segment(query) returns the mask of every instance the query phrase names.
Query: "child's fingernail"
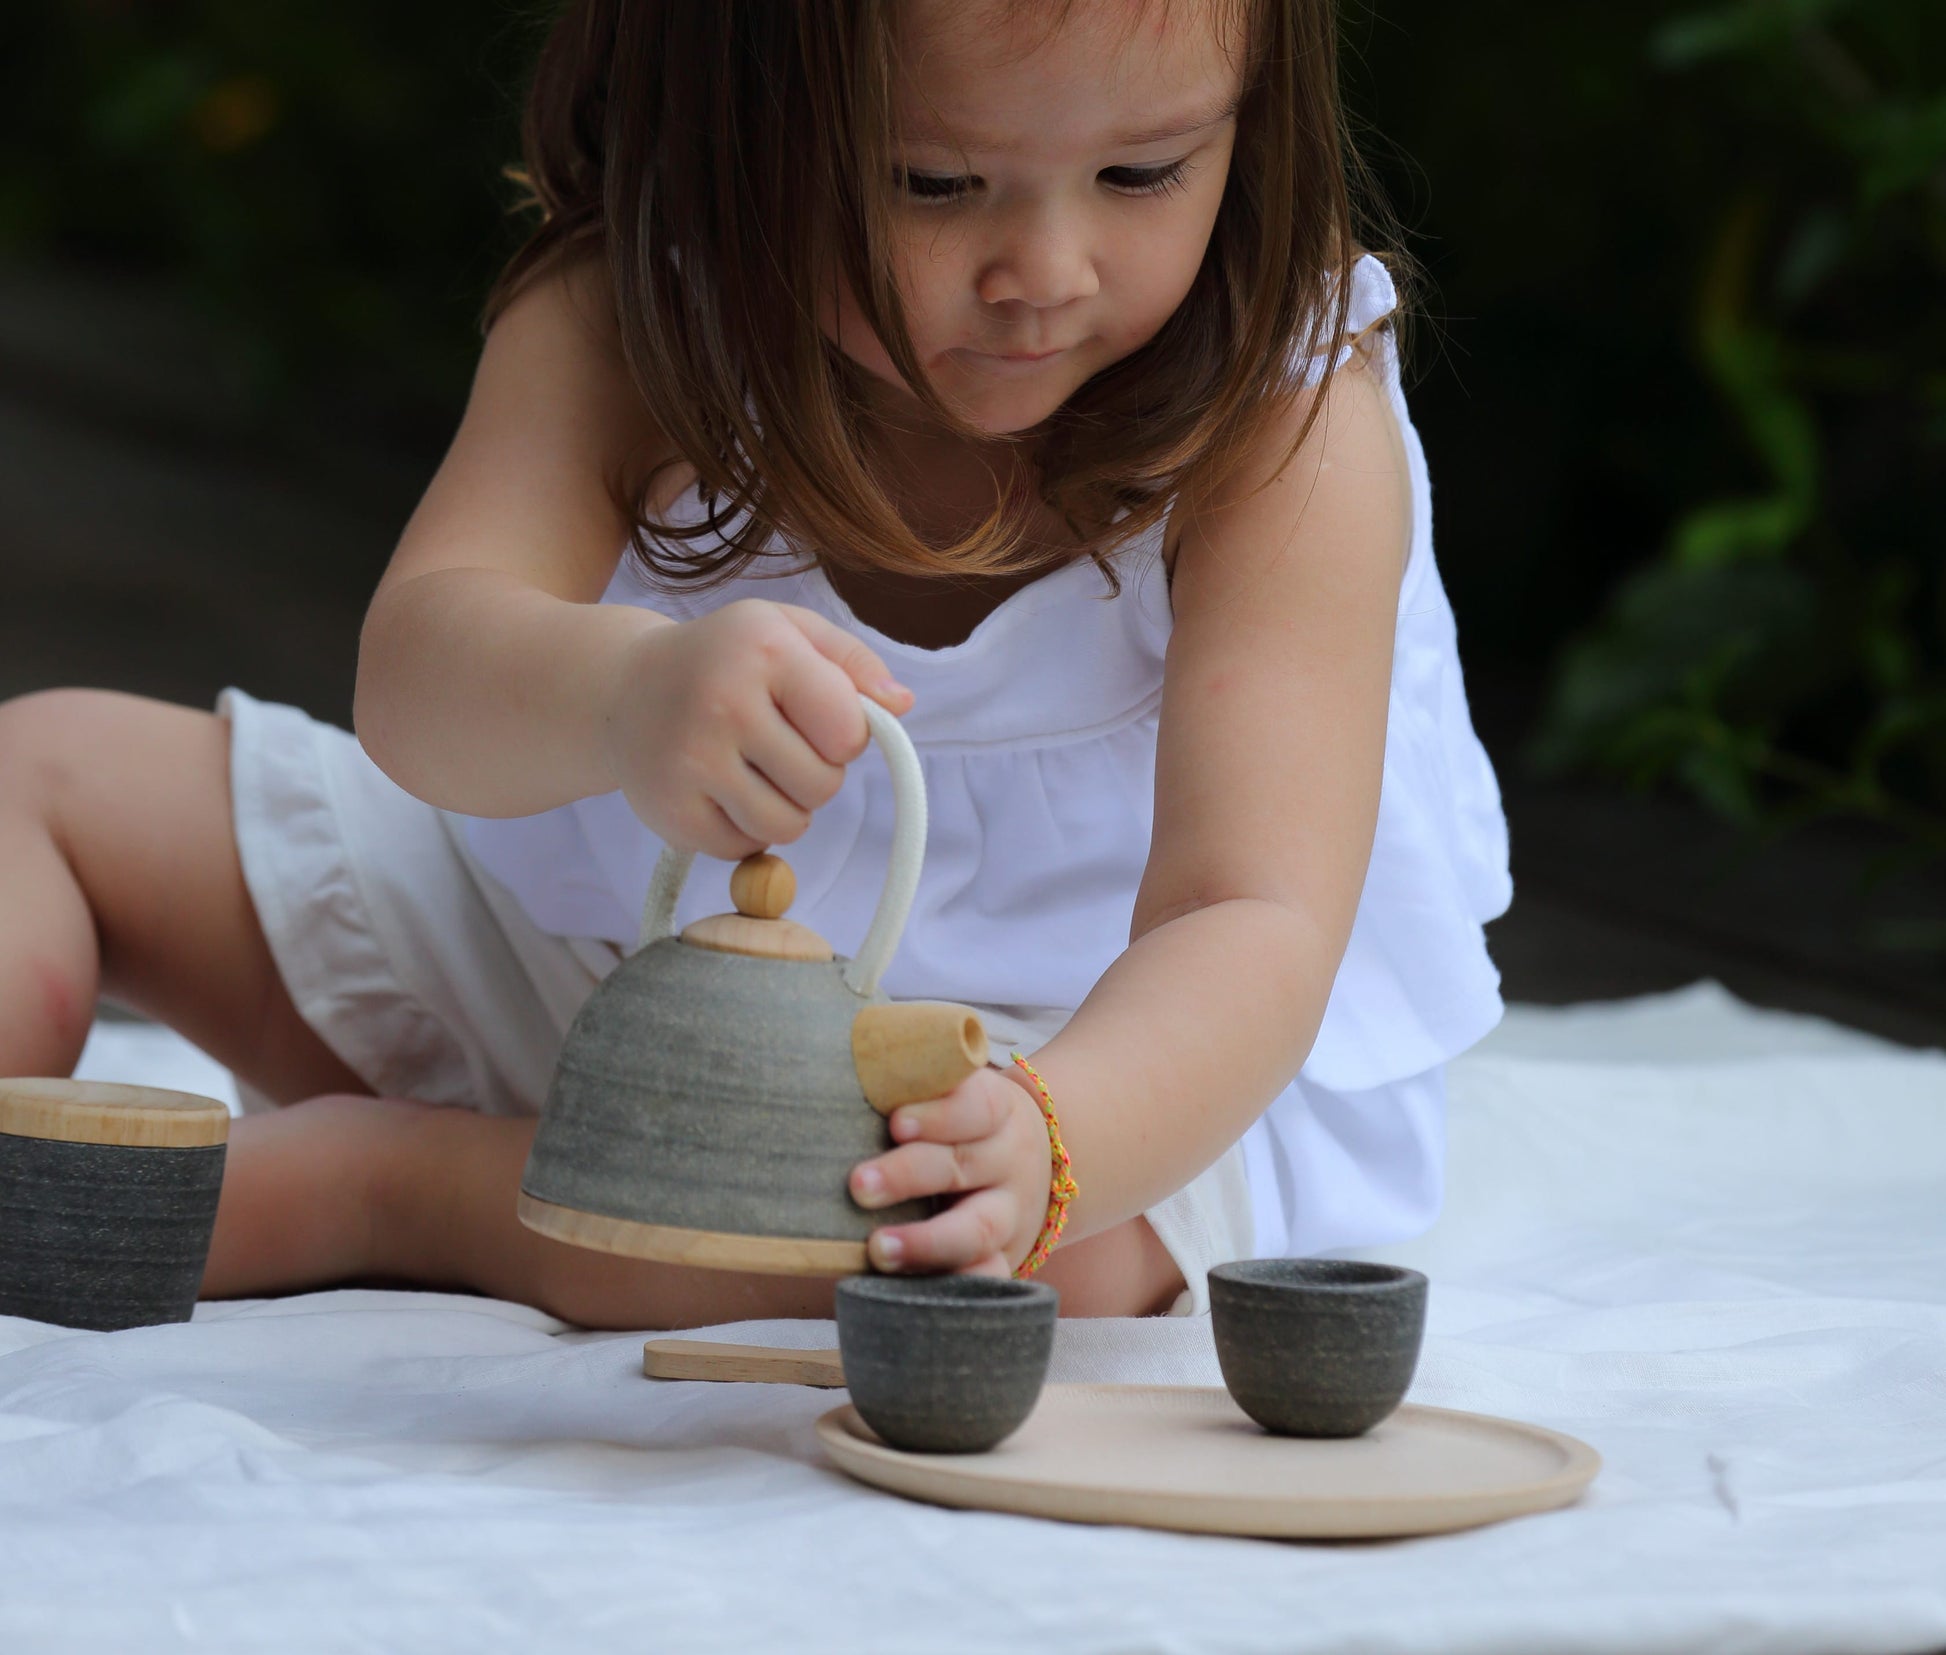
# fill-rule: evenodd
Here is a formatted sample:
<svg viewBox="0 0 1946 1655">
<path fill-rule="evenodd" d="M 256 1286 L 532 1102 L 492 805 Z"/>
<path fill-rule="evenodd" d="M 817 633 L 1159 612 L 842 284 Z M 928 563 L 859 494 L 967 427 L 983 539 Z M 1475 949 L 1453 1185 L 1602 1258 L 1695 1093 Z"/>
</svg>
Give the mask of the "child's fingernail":
<svg viewBox="0 0 1946 1655">
<path fill-rule="evenodd" d="M 873 684 L 872 688 L 875 695 L 885 699 L 899 699 L 911 693 L 905 687 L 892 679 L 881 679 Z"/>
<path fill-rule="evenodd" d="M 868 1167 L 859 1171 L 856 1176 L 856 1182 L 859 1192 L 864 1196 L 875 1197 L 882 1193 L 884 1185 L 883 1177 L 877 1169 Z"/>
<path fill-rule="evenodd" d="M 896 1268 L 904 1256 L 904 1245 L 898 1237 L 880 1232 L 872 1237 L 871 1246 L 876 1263 L 882 1268 Z"/>
<path fill-rule="evenodd" d="M 915 1137 L 919 1130 L 919 1123 L 910 1115 L 900 1111 L 892 1117 L 891 1124 L 892 1135 L 902 1141 Z"/>
</svg>

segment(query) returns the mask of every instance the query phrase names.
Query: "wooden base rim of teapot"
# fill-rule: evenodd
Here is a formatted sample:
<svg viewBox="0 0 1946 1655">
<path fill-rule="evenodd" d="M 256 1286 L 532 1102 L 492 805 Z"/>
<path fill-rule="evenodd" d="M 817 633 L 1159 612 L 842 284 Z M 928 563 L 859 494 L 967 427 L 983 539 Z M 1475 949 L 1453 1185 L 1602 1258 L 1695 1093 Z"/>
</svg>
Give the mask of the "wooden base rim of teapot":
<svg viewBox="0 0 1946 1655">
<path fill-rule="evenodd" d="M 518 1196 L 517 1213 L 521 1222 L 535 1231 L 571 1245 L 665 1263 L 775 1275 L 835 1277 L 864 1273 L 869 1269 L 865 1243 L 811 1238 L 755 1236 L 649 1224 L 581 1211 L 537 1199 L 523 1190 Z"/>
</svg>

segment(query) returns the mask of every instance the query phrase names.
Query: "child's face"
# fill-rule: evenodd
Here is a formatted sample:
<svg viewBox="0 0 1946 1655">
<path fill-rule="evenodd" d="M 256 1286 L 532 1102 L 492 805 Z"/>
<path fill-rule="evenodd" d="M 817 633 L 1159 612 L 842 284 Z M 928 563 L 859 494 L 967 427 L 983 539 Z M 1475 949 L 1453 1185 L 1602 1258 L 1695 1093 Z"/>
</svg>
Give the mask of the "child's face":
<svg viewBox="0 0 1946 1655">
<path fill-rule="evenodd" d="M 917 357 L 943 400 L 983 431 L 997 436 L 1029 428 L 1051 415 L 1087 379 L 1150 340 L 1185 297 L 1201 263 L 1227 180 L 1240 84 L 1237 44 L 1224 25 L 1235 9 L 1216 0 L 1078 0 L 1058 31 L 1035 19 L 1036 7 L 954 0 L 905 0 L 899 45 L 906 69 L 896 93 L 894 159 L 902 174 L 895 211 L 899 284 Z M 826 328 L 851 358 L 888 386 L 903 386 L 883 347 L 845 291 Z"/>
</svg>

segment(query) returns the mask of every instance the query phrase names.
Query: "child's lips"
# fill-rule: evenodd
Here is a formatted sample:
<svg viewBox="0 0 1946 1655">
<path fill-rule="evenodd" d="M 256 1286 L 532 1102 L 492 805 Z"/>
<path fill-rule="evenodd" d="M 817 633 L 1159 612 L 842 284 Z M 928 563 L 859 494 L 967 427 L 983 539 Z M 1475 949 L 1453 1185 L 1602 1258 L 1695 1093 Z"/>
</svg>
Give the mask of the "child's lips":
<svg viewBox="0 0 1946 1655">
<path fill-rule="evenodd" d="M 1030 373 L 1070 353 L 1074 347 L 1069 346 L 1043 352 L 1028 353 L 1020 352 L 995 353 L 966 348 L 956 353 L 977 370 L 1009 376 Z"/>
</svg>

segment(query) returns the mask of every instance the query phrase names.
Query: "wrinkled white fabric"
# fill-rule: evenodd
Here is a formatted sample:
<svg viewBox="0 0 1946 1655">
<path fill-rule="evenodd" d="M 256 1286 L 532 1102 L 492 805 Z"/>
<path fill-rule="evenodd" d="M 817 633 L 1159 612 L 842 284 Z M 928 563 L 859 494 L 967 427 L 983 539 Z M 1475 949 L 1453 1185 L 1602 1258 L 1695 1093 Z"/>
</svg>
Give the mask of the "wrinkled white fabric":
<svg viewBox="0 0 1946 1655">
<path fill-rule="evenodd" d="M 577 1333 L 518 1305 L 433 1293 L 343 1292 L 200 1306 L 192 1324 L 93 1335 L 0 1318 L 0 1647 L 10 1652 L 462 1650 L 906 1655 L 1043 1646 L 1078 1655 L 1696 1655 L 1896 1655 L 1946 1646 L 1946 1055 L 1907 1053 L 1815 1023 L 1749 1013 L 1715 989 L 1636 1004 L 1513 1014 L 1480 1050 L 1452 1064 L 1450 1204 L 1411 1256 L 1432 1273 L 1428 1338 L 1410 1400 L 1530 1420 L 1586 1439 L 1604 1468 L 1579 1505 L 1451 1536 L 1324 1547 L 1067 1524 L 924 1506 L 853 1483 L 824 1462 L 811 1427 L 841 1394 L 777 1386 L 651 1383 L 640 1376 L 640 1336 Z M 1206 1319 L 1062 1323 L 1055 1381 L 1220 1384 Z M 89 1051 L 96 1077 L 202 1086 L 208 1067 L 173 1071 L 148 1031 L 104 1028 Z M 699 1329 L 699 1336 L 804 1347 L 833 1343 L 829 1322 Z"/>
<path fill-rule="evenodd" d="M 958 645 L 928 650 L 896 641 L 856 618 L 816 568 L 755 569 L 705 595 L 652 589 L 625 559 L 602 601 L 643 605 L 685 620 L 751 595 L 813 609 L 866 640 L 916 696 L 902 722 L 921 757 L 931 822 L 919 892 L 883 988 L 890 997 L 1018 1007 L 1043 1040 L 1059 1027 L 1125 948 L 1152 833 L 1156 742 L 1171 611 L 1157 531 L 1117 556 L 1123 591 L 1114 599 L 1092 562 L 1074 563 L 1015 592 Z M 1510 899 L 1506 831 L 1494 774 L 1470 724 L 1451 615 L 1433 555 L 1429 479 L 1387 336 L 1377 346 L 1411 465 L 1414 531 L 1400 598 L 1381 797 L 1372 859 L 1346 953 L 1304 1073 L 1250 1130 L 1247 1146 L 1260 1251 L 1379 1242 L 1423 1231 L 1438 1205 L 1437 1068 L 1490 1030 L 1500 1015 L 1498 981 L 1481 929 Z M 659 844 L 619 793 L 520 819 L 461 819 L 469 849 L 544 931 L 633 945 Z M 849 955 L 866 933 L 883 881 L 892 832 L 890 782 L 875 753 L 851 766 L 839 791 L 785 851 L 798 879 L 793 915 Z M 699 858 L 677 908 L 677 926 L 728 908 L 729 864 Z M 1397 306 L 1384 266 L 1368 256 L 1354 269 L 1351 331 L 1371 329 Z M 1313 1110 L 1336 1095 L 1362 1119 L 1327 1165 L 1306 1156 L 1321 1134 Z"/>
</svg>

